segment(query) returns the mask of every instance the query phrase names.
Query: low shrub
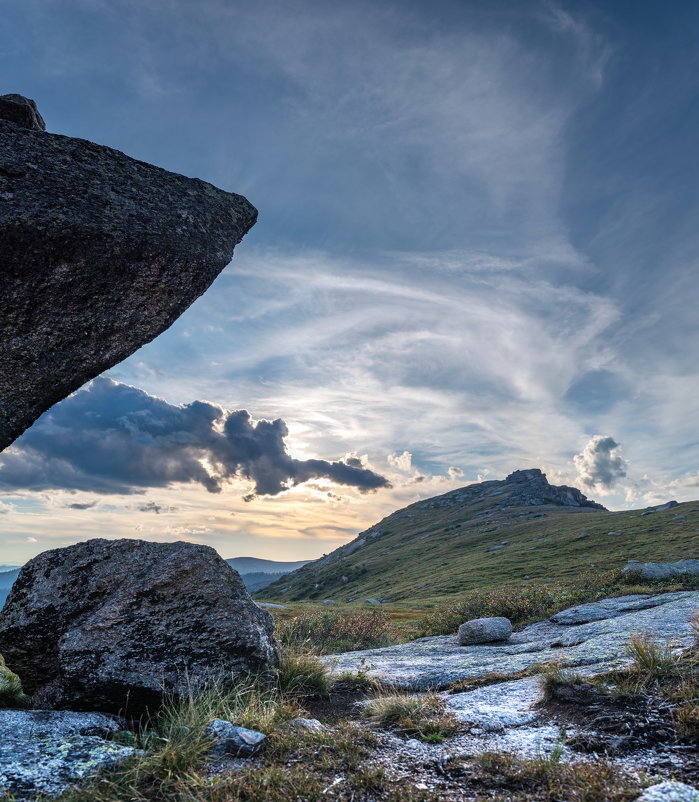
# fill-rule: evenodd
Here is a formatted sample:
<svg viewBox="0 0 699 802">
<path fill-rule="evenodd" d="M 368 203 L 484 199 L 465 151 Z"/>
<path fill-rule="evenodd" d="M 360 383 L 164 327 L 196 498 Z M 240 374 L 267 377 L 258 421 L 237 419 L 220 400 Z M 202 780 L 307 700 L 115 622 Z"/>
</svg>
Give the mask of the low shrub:
<svg viewBox="0 0 699 802">
<path fill-rule="evenodd" d="M 338 611 L 315 613 L 305 613 L 290 619 L 283 619 L 277 622 L 276 635 L 280 642 L 288 651 L 307 652 L 319 655 L 381 647 L 391 644 L 390 626 L 387 614 L 382 610 L 364 611 L 359 610 L 348 612 Z"/>
</svg>

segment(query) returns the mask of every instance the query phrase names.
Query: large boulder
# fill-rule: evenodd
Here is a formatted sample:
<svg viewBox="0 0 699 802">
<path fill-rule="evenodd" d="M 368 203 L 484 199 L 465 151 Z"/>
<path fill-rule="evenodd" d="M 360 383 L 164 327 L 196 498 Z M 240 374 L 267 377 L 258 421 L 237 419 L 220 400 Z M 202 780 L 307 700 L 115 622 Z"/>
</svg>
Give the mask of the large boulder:
<svg viewBox="0 0 699 802">
<path fill-rule="evenodd" d="M 223 191 L 203 181 L 175 174 L 133 159 L 116 150 L 78 139 L 45 132 L 34 102 L 17 95 L 0 96 L 0 251 L 2 255 L 2 303 L 0 307 L 0 451 L 11 443 L 48 408 L 161 333 L 205 290 L 233 256 L 233 248 L 256 221 L 257 211 L 244 197 Z"/>
<path fill-rule="evenodd" d="M 489 643 L 508 640 L 512 634 L 513 628 L 509 619 L 500 616 L 474 619 L 460 625 L 458 629 L 458 641 L 461 646 Z"/>
<path fill-rule="evenodd" d="M 94 539 L 66 548 L 43 552 L 23 567 L 0 616 L 0 650 L 10 668 L 18 674 L 34 705 L 49 708 L 137 713 L 160 705 L 164 693 L 176 698 L 214 682 L 227 683 L 242 672 L 264 672 L 274 667 L 278 658 L 271 615 L 253 604 L 239 575 L 212 548 L 186 543 L 156 543 L 143 541 Z"/>
</svg>

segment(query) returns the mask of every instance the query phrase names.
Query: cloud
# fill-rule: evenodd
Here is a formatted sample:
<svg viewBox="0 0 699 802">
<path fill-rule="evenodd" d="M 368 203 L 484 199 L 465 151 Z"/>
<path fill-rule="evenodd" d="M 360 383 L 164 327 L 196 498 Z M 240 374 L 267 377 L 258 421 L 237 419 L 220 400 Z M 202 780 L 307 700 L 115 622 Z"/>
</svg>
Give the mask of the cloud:
<svg viewBox="0 0 699 802">
<path fill-rule="evenodd" d="M 388 464 L 397 470 L 407 473 L 411 473 L 413 469 L 412 462 L 412 455 L 409 451 L 404 451 L 400 454 L 389 454 L 387 460 Z"/>
<path fill-rule="evenodd" d="M 139 505 L 137 505 L 136 509 L 141 512 L 154 512 L 155 514 L 159 514 L 164 511 L 167 512 L 175 511 L 177 509 L 175 507 L 165 506 L 158 504 L 153 501 L 149 501 Z"/>
<path fill-rule="evenodd" d="M 582 452 L 574 456 L 574 462 L 578 471 L 578 479 L 583 485 L 600 489 L 611 489 L 619 479 L 625 477 L 628 463 L 618 453 L 619 444 L 610 436 L 597 435 L 592 437 L 584 447 Z"/>
<path fill-rule="evenodd" d="M 98 504 L 95 500 L 91 502 L 76 502 L 66 505 L 68 509 L 83 510 L 87 510 L 93 508 Z"/>
<path fill-rule="evenodd" d="M 287 427 L 282 419 L 254 421 L 246 410 L 228 411 L 204 400 L 177 406 L 140 389 L 100 377 L 53 408 L 0 456 L 0 488 L 7 490 L 37 490 L 58 489 L 127 494 L 178 483 L 197 483 L 218 494 L 226 482 L 239 477 L 254 482 L 254 491 L 248 496 L 273 495 L 310 479 L 322 478 L 366 492 L 391 485 L 386 479 L 365 466 L 360 458 L 353 456 L 334 462 L 318 459 L 295 460 L 286 450 Z M 154 506 L 144 505 L 146 509 L 158 512 Z"/>
</svg>

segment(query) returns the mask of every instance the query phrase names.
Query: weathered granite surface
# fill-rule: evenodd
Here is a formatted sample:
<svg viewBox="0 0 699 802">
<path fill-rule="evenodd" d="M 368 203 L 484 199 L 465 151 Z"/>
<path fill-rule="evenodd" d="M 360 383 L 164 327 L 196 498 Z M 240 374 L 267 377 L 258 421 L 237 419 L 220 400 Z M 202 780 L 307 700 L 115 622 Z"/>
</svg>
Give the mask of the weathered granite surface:
<svg viewBox="0 0 699 802">
<path fill-rule="evenodd" d="M 264 671 L 276 665 L 278 657 L 271 615 L 253 603 L 239 575 L 211 548 L 194 544 L 97 539 L 42 553 L 23 567 L 0 615 L 0 649 L 9 667 L 18 673 L 35 706 L 136 714 L 160 704 L 163 693 L 177 697 L 213 681 L 228 682 L 243 671 Z"/>
<path fill-rule="evenodd" d="M 631 561 L 622 569 L 622 574 L 636 576 L 641 580 L 652 580 L 678 576 L 684 574 L 699 575 L 699 559 L 684 559 L 669 563 L 643 562 Z"/>
<path fill-rule="evenodd" d="M 41 130 L 39 112 L 20 96 L 0 97 L 0 237 L 2 300 L 0 307 L 0 451 L 10 444 L 48 408 L 164 331 L 205 290 L 230 260 L 235 246 L 255 222 L 258 212 L 244 197 L 221 190 L 205 182 L 175 174 L 131 158 L 111 148 Z"/>
<path fill-rule="evenodd" d="M 672 781 L 667 781 L 662 783 L 656 784 L 646 789 L 642 795 L 638 797 L 637 802 L 699 802 L 699 790 L 684 783 Z"/>
<path fill-rule="evenodd" d="M 398 688 L 413 690 L 442 689 L 462 680 L 497 673 L 509 675 L 540 663 L 563 660 L 569 666 L 596 666 L 600 671 L 627 663 L 623 650 L 633 634 L 647 632 L 679 646 L 692 644 L 694 635 L 690 622 L 699 607 L 699 591 L 660 594 L 654 598 L 657 604 L 610 617 L 576 625 L 566 625 L 548 621 L 533 624 L 516 633 L 506 643 L 460 646 L 455 636 L 428 637 L 397 646 L 325 656 L 322 660 L 338 671 L 354 671 L 363 658 L 370 667 L 367 673 Z M 600 610 L 609 610 L 608 600 L 595 603 Z M 585 605 L 593 609 L 588 611 L 588 616 L 594 613 L 594 605 Z M 617 612 L 624 599 L 617 599 Z"/>
<path fill-rule="evenodd" d="M 113 743 L 106 739 L 123 728 L 123 723 L 112 717 L 99 714 L 34 710 L 30 711 L 0 710 L 0 790 L 10 792 L 18 802 L 33 800 L 40 793 L 55 797 L 72 785 L 103 769 L 111 767 L 133 754 L 134 748 Z"/>
</svg>

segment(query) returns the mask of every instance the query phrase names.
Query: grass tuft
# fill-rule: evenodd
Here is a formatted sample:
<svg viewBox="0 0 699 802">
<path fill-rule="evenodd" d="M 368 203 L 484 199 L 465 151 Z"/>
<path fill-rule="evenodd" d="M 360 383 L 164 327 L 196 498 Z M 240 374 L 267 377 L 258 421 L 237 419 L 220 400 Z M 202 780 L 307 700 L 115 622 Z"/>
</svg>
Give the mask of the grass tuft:
<svg viewBox="0 0 699 802">
<path fill-rule="evenodd" d="M 23 691 L 20 678 L 5 665 L 4 659 L 0 654 L 0 708 L 26 708 L 29 704 L 29 700 Z"/>
<path fill-rule="evenodd" d="M 639 675 L 643 682 L 648 682 L 659 678 L 677 675 L 679 671 L 679 658 L 666 643 L 659 643 L 655 637 L 644 634 L 632 636 L 631 640 L 624 650 L 626 655 L 633 660 L 632 669 Z"/>
<path fill-rule="evenodd" d="M 545 701 L 551 701 L 559 697 L 562 688 L 572 688 L 576 686 L 584 686 L 588 684 L 587 679 L 579 673 L 565 667 L 560 663 L 548 664 L 540 676 L 540 682 Z"/>
<path fill-rule="evenodd" d="M 436 694 L 413 695 L 405 694 L 395 694 L 378 697 L 369 701 L 363 709 L 363 717 L 376 727 L 397 731 L 405 734 L 418 737 L 429 743 L 440 743 L 458 731 L 459 725 L 455 718 L 446 712 L 444 699 Z"/>
<path fill-rule="evenodd" d="M 286 652 L 282 652 L 278 674 L 278 686 L 282 695 L 293 698 L 318 697 L 328 697 L 332 684 L 327 667 L 316 656 L 305 654 L 294 654 Z"/>
</svg>

